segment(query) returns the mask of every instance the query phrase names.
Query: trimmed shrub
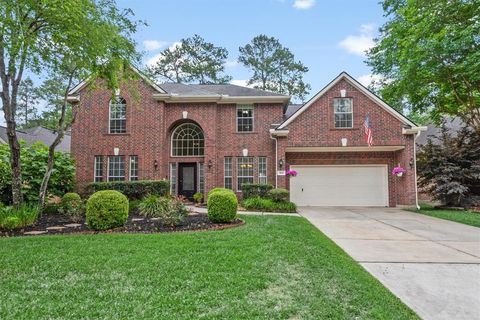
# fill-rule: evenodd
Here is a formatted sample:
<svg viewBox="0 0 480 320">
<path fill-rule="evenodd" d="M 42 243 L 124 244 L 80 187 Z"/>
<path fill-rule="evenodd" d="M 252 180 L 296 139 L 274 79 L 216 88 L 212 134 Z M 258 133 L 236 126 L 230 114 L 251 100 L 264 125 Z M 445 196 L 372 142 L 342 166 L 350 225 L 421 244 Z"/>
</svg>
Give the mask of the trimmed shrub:
<svg viewBox="0 0 480 320">
<path fill-rule="evenodd" d="M 199 192 L 198 192 L 194 194 L 193 197 L 194 201 L 199 204 L 201 204 L 203 201 L 203 194 Z"/>
<path fill-rule="evenodd" d="M 105 230 L 122 226 L 127 222 L 128 217 L 129 203 L 127 197 L 119 192 L 114 190 L 105 190 L 96 192 L 88 199 L 86 207 L 86 221 L 89 227 L 96 230 Z"/>
<path fill-rule="evenodd" d="M 285 201 L 274 201 L 270 199 L 261 198 L 256 196 L 255 198 L 251 198 L 243 200 L 242 205 L 245 209 L 250 210 L 255 210 L 269 212 L 283 212 L 292 213 L 296 212 L 296 206 L 293 202 Z"/>
<path fill-rule="evenodd" d="M 275 189 L 269 190 L 267 193 L 267 198 L 272 200 L 276 202 L 285 202 L 289 201 L 289 191 L 285 189 L 281 188 L 277 188 Z"/>
<path fill-rule="evenodd" d="M 170 184 L 168 180 L 144 180 L 140 181 L 126 181 L 104 182 L 99 182 L 90 184 L 88 188 L 88 194 L 94 193 L 98 191 L 105 190 L 114 190 L 118 191 L 122 193 L 130 200 L 140 200 L 146 196 L 150 194 L 156 194 L 161 196 L 165 196 L 169 194 Z"/>
<path fill-rule="evenodd" d="M 215 188 L 211 189 L 208 193 L 209 198 L 210 196 L 210 195 L 216 192 L 221 191 L 219 192 L 224 191 L 230 191 L 234 192 L 233 191 L 229 189 L 223 188 L 217 187 L 219 188 Z"/>
<path fill-rule="evenodd" d="M 208 193 L 209 195 L 207 204 L 208 208 L 208 217 L 212 222 L 217 223 L 221 223 L 233 221 L 236 217 L 238 204 L 237 198 L 232 190 L 216 190 L 218 191 Z"/>
<path fill-rule="evenodd" d="M 243 199 L 245 199 L 257 197 L 266 198 L 268 191 L 270 191 L 274 187 L 270 184 L 244 184 L 243 183 L 242 188 Z"/>
<path fill-rule="evenodd" d="M 40 211 L 39 207 L 25 204 L 18 208 L 15 208 L 11 206 L 0 207 L 0 228 L 10 230 L 18 228 L 23 227 L 29 226 L 33 224 L 37 221 Z"/>
<path fill-rule="evenodd" d="M 85 207 L 84 203 L 80 197 L 77 193 L 66 193 L 62 198 L 61 205 L 58 209 L 59 213 L 69 216 L 72 220 L 77 222 L 81 220 L 85 214 Z"/>
<path fill-rule="evenodd" d="M 154 195 L 150 195 L 143 199 L 139 206 L 140 214 L 146 217 L 156 218 L 160 218 L 160 222 L 164 225 L 172 227 L 177 225 L 184 220 L 187 215 L 188 215 L 188 211 L 184 204 L 180 198 L 161 197 Z"/>
</svg>

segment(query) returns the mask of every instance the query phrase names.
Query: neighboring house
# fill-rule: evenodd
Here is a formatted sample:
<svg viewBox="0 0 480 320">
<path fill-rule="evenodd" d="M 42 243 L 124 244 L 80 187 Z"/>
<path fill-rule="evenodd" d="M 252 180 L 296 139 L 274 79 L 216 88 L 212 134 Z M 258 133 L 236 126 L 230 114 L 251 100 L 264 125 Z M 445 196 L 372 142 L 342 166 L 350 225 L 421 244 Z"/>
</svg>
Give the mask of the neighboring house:
<svg viewBox="0 0 480 320">
<path fill-rule="evenodd" d="M 52 130 L 40 126 L 27 129 L 17 130 L 17 138 L 20 140 L 24 140 L 29 146 L 39 141 L 43 142 L 45 145 L 50 146 L 56 137 L 57 134 Z M 70 132 L 66 132 L 62 141 L 55 149 L 57 151 L 68 153 L 70 152 L 71 139 Z M 8 143 L 7 131 L 7 127 L 0 126 L 0 143 Z"/>
<path fill-rule="evenodd" d="M 79 109 L 72 130 L 72 154 L 76 160 L 77 170 L 76 176 L 81 188 L 90 182 L 153 179 L 170 179 L 172 193 L 191 198 L 195 192 L 206 193 L 214 187 L 232 188 L 240 196 L 243 183 L 270 183 L 278 187 L 291 189 L 291 200 L 300 205 L 350 206 L 381 206 L 414 205 L 416 200 L 414 137 L 422 129 L 393 109 L 347 74 L 343 72 L 304 105 L 288 105 L 290 96 L 231 85 L 213 85 L 155 84 L 144 76 L 120 89 L 112 100 L 112 92 L 104 88 L 100 80 L 90 89 L 87 83 L 81 83 L 71 91 L 69 99 Z M 363 123 L 368 114 L 372 125 L 374 145 L 369 147 L 365 141 Z M 391 176 L 391 169 L 398 165 L 408 169 L 402 178 Z M 298 171 L 297 177 L 287 177 L 284 172 L 290 168 Z M 346 140 L 346 146 L 342 146 L 342 139 Z"/>
</svg>

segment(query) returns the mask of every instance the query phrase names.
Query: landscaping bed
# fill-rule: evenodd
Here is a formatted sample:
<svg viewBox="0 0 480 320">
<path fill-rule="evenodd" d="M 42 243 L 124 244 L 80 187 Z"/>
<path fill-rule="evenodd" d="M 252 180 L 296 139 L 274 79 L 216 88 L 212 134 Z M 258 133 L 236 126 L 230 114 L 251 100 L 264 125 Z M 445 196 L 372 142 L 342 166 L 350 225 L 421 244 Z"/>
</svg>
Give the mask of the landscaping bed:
<svg viewBox="0 0 480 320">
<path fill-rule="evenodd" d="M 206 214 L 190 214 L 178 225 L 174 227 L 164 226 L 156 218 L 145 218 L 136 213 L 131 213 L 125 226 L 112 229 L 105 231 L 97 231 L 89 229 L 85 222 L 85 218 L 78 221 L 73 221 L 67 216 L 58 214 L 42 215 L 34 225 L 14 230 L 0 230 L 0 236 L 4 237 L 17 236 L 22 236 L 48 234 L 70 234 L 79 233 L 94 234 L 102 232 L 109 233 L 115 232 L 118 233 L 148 233 L 167 232 L 190 231 L 215 230 L 223 229 L 238 226 L 244 223 L 240 218 L 228 223 L 214 223 L 209 220 Z"/>
</svg>

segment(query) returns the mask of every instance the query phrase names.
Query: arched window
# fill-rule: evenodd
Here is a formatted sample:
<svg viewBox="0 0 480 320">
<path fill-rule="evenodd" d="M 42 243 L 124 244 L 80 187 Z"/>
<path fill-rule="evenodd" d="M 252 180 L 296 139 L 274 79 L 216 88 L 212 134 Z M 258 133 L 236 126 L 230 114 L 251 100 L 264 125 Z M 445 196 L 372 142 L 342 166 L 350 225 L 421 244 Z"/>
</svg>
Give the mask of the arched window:
<svg viewBox="0 0 480 320">
<path fill-rule="evenodd" d="M 111 100 L 109 104 L 109 133 L 126 133 L 126 100 L 119 96 L 117 96 Z"/>
<path fill-rule="evenodd" d="M 179 125 L 172 134 L 172 156 L 204 156 L 204 135 L 202 129 L 198 125 L 191 123 L 187 123 Z"/>
</svg>

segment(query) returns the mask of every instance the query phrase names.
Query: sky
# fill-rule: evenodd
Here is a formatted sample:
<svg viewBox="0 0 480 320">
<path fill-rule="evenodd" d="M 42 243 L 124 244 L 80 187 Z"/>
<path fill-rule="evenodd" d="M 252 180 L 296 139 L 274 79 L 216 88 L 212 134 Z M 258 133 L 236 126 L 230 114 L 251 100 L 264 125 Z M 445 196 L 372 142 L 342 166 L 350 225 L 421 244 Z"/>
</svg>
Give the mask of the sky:
<svg viewBox="0 0 480 320">
<path fill-rule="evenodd" d="M 232 83 L 244 86 L 251 72 L 237 62 L 238 48 L 250 42 L 256 35 L 263 34 L 275 37 L 295 55 L 295 59 L 300 61 L 310 69 L 303 79 L 312 86 L 309 98 L 319 91 L 342 71 L 346 71 L 361 82 L 368 85 L 371 77 L 371 70 L 365 63 L 364 51 L 371 47 L 378 29 L 384 22 L 383 12 L 378 0 L 198 0 L 116 0 L 119 7 L 132 9 L 135 14 L 135 18 L 147 22 L 148 26 L 142 26 L 135 36 L 138 51 L 144 52 L 143 64 L 154 63 L 163 49 L 173 46 L 181 39 L 198 34 L 207 41 L 226 48 L 229 52 L 225 73 L 233 77 Z M 3 114 L 0 114 L 0 124 L 4 124 Z"/>
</svg>

